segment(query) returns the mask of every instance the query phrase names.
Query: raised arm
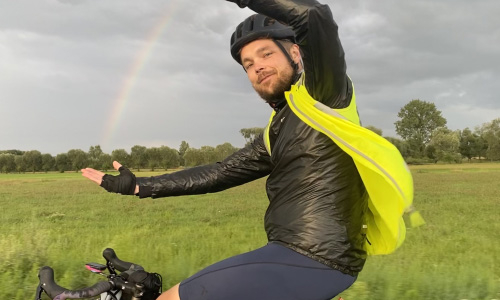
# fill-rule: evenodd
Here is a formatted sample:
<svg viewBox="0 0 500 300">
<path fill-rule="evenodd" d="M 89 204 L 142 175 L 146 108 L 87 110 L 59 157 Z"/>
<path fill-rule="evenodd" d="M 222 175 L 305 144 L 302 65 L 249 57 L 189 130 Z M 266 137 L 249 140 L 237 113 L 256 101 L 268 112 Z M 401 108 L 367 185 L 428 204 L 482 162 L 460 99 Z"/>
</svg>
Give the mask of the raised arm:
<svg viewBox="0 0 500 300">
<path fill-rule="evenodd" d="M 314 0 L 227 0 L 237 4 L 241 7 L 248 7 L 256 12 L 273 18 L 292 27 L 296 34 L 297 41 L 303 53 L 304 66 L 306 77 L 306 87 L 313 98 L 331 107 L 340 108 L 348 106 L 350 100 L 351 84 L 346 74 L 346 64 L 343 50 L 338 33 L 338 27 L 334 20 L 329 6 Z"/>
</svg>

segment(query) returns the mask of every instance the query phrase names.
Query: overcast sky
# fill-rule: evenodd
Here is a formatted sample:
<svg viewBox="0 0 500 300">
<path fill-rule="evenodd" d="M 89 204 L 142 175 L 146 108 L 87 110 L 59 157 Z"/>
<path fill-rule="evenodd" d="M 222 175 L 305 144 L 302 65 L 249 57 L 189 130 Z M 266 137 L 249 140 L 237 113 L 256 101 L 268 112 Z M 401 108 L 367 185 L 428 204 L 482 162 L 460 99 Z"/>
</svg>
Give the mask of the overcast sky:
<svg viewBox="0 0 500 300">
<path fill-rule="evenodd" d="M 0 0 L 0 149 L 36 150 L 54 155 L 73 149 L 88 151 L 90 146 L 100 145 L 106 154 L 121 147 L 129 152 L 132 145 L 178 147 L 183 139 L 196 148 L 206 145 L 214 146 L 227 142 L 241 148 L 245 141 L 239 132 L 240 128 L 265 127 L 271 110 L 253 91 L 242 68 L 229 55 L 229 40 L 234 27 L 252 12 L 225 1 L 207 0 Z M 359 112 L 364 125 L 371 125 L 382 129 L 384 135 L 397 137 L 394 126 L 399 110 L 412 99 L 434 102 L 447 120 L 449 129 L 472 128 L 500 117 L 500 0 L 418 0 L 408 1 L 386 0 L 326 0 L 338 25 L 347 60 L 348 72 L 355 85 Z"/>
</svg>

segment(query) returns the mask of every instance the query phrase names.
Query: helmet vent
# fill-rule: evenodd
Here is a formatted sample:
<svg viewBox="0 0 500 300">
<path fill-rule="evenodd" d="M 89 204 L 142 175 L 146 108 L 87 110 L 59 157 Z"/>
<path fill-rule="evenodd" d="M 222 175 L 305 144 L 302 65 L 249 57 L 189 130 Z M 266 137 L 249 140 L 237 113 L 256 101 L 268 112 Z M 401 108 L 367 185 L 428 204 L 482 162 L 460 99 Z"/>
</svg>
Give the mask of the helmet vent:
<svg viewBox="0 0 500 300">
<path fill-rule="evenodd" d="M 241 25 L 237 26 L 237 28 L 235 32 L 236 32 L 237 39 L 241 38 L 242 34 L 242 30 L 243 24 L 239 24 Z"/>
<path fill-rule="evenodd" d="M 270 19 L 272 18 L 267 17 L 264 22 L 264 26 L 268 26 L 272 25 L 277 21 L 274 19 Z"/>
<path fill-rule="evenodd" d="M 248 25 L 249 25 L 248 31 L 251 32 L 254 30 L 255 16 L 254 14 L 253 17 L 252 15 L 250 21 Z"/>
</svg>

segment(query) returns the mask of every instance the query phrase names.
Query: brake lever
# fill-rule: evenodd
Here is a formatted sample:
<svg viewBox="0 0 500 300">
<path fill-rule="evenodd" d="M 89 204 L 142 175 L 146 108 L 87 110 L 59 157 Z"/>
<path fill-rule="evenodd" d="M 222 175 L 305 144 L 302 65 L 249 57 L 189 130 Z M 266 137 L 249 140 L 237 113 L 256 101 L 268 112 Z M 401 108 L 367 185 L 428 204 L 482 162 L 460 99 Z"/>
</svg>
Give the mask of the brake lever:
<svg viewBox="0 0 500 300">
<path fill-rule="evenodd" d="M 106 265 L 108 270 L 109 270 L 110 274 L 115 275 L 117 275 L 116 270 L 112 263 L 111 262 L 107 260 L 107 261 Z"/>
<path fill-rule="evenodd" d="M 38 285 L 36 291 L 35 300 L 41 300 L 42 295 L 43 291 L 44 291 L 42 287 L 42 283 L 38 283 L 40 284 Z"/>
</svg>

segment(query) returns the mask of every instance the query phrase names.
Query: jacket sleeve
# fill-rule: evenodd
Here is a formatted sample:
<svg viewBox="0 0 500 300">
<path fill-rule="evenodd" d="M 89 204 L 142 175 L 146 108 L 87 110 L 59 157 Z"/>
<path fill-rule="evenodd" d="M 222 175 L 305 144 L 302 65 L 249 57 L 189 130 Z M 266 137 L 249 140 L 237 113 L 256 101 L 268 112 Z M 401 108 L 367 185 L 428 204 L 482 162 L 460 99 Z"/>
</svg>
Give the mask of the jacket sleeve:
<svg viewBox="0 0 500 300">
<path fill-rule="evenodd" d="M 201 194 L 216 192 L 243 184 L 268 175 L 272 171 L 272 166 L 270 158 L 265 148 L 262 135 L 260 135 L 250 144 L 231 155 L 221 162 L 203 166 L 195 167 L 172 173 L 151 177 L 137 177 L 137 183 L 139 186 L 139 194 L 140 198 L 149 197 L 155 198 L 171 196 Z"/>
<path fill-rule="evenodd" d="M 248 7 L 256 12 L 273 18 L 292 27 L 296 34 L 297 42 L 303 54 L 304 68 L 306 76 L 306 87 L 313 98 L 333 108 L 341 108 L 349 106 L 352 90 L 351 83 L 346 73 L 346 65 L 344 53 L 338 34 L 338 27 L 334 20 L 329 5 L 324 5 L 314 0 L 228 0 L 235 3 L 242 7 Z"/>
</svg>

